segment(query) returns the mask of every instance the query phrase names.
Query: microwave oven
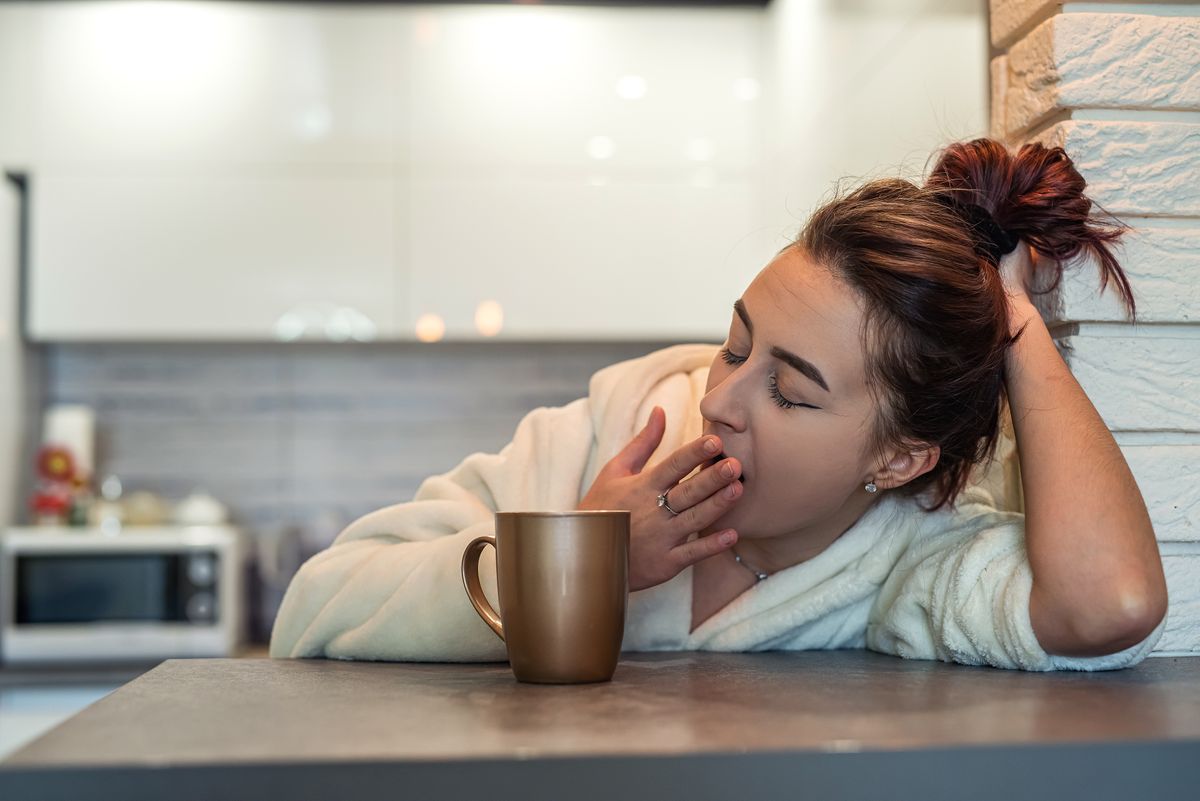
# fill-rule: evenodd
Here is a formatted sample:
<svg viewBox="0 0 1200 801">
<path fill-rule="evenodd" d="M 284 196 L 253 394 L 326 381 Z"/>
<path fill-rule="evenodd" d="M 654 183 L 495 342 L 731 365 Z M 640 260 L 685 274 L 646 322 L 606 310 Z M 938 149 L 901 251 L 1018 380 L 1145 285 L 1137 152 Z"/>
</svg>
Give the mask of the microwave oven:
<svg viewBox="0 0 1200 801">
<path fill-rule="evenodd" d="M 0 532 L 0 660 L 7 664 L 78 662 L 139 662 L 181 657 L 225 657 L 235 655 L 246 635 L 244 588 L 246 549 L 241 530 L 226 526 L 150 526 L 124 528 L 113 534 L 92 528 L 58 527 L 15 527 Z"/>
</svg>

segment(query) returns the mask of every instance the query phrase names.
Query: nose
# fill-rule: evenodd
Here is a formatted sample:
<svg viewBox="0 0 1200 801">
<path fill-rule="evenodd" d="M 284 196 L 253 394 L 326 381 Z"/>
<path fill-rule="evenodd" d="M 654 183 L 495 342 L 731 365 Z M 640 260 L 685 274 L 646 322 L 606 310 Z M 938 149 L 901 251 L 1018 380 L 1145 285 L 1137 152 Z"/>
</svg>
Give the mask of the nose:
<svg viewBox="0 0 1200 801">
<path fill-rule="evenodd" d="M 735 432 L 745 431 L 747 415 L 746 411 L 750 398 L 748 394 L 750 387 L 747 382 L 747 362 L 730 371 L 706 392 L 700 403 L 700 413 L 705 420 L 719 425 L 711 431 L 721 436 L 723 427 Z"/>
</svg>

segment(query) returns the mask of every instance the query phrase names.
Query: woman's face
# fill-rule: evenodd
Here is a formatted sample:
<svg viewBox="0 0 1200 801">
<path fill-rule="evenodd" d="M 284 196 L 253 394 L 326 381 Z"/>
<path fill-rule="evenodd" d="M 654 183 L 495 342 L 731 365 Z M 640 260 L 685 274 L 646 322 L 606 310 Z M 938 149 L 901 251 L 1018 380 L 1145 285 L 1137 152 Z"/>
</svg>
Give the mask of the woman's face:
<svg viewBox="0 0 1200 801">
<path fill-rule="evenodd" d="M 862 454 L 875 407 L 865 384 L 863 345 L 858 332 L 863 317 L 857 295 L 796 247 L 789 247 L 760 272 L 738 301 L 722 351 L 713 359 L 701 408 L 705 433 L 719 435 L 726 455 L 736 457 L 743 465 L 743 496 L 709 530 L 733 527 L 746 539 L 783 536 L 801 530 L 836 526 L 835 538 L 878 497 L 863 490 L 877 465 Z"/>
</svg>

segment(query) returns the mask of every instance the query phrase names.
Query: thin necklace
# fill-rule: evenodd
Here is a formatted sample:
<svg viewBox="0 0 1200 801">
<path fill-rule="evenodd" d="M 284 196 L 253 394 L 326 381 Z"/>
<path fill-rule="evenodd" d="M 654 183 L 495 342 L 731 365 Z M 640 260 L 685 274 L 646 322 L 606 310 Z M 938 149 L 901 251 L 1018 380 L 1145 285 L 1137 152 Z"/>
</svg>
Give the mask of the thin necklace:
<svg viewBox="0 0 1200 801">
<path fill-rule="evenodd" d="M 744 566 L 757 576 L 756 577 L 759 582 L 769 577 L 770 574 L 758 570 L 745 562 L 737 552 L 735 548 L 731 547 L 731 549 L 736 561 Z"/>
</svg>

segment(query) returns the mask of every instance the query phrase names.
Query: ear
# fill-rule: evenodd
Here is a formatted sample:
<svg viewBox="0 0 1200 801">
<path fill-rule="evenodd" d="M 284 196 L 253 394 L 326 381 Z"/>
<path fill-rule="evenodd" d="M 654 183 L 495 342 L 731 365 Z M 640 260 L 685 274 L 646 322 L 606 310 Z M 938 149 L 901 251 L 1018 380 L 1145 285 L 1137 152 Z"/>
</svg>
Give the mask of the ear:
<svg viewBox="0 0 1200 801">
<path fill-rule="evenodd" d="M 936 445 L 919 446 L 907 451 L 898 452 L 887 461 L 886 466 L 875 474 L 874 481 L 882 488 L 891 489 L 902 485 L 932 470 L 936 465 L 940 457 L 940 447 Z"/>
</svg>

